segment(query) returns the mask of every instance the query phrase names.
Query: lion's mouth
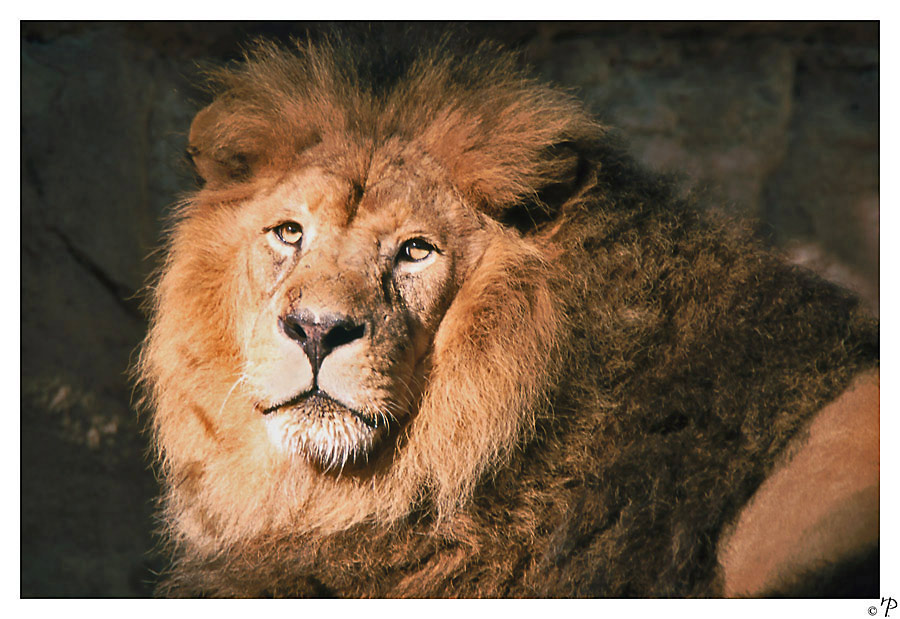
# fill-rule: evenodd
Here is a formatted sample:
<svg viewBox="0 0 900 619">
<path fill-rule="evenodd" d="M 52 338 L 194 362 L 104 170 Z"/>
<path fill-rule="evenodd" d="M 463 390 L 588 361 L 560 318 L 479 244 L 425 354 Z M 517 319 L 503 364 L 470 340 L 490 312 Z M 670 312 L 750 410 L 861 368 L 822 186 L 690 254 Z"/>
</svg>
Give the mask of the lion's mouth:
<svg viewBox="0 0 900 619">
<path fill-rule="evenodd" d="M 309 414 L 317 414 L 321 415 L 331 412 L 341 412 L 352 415 L 364 424 L 374 429 L 378 427 L 377 421 L 366 416 L 340 402 L 328 394 L 320 390 L 312 392 L 304 392 L 283 402 L 261 409 L 262 415 L 269 415 L 277 411 L 300 410 Z"/>
<path fill-rule="evenodd" d="M 324 392 L 317 391 L 301 394 L 281 403 L 260 409 L 265 418 L 270 438 L 277 447 L 286 453 L 308 457 L 327 469 L 342 468 L 347 464 L 368 458 L 387 429 L 387 423 L 382 423 L 348 407 Z"/>
</svg>

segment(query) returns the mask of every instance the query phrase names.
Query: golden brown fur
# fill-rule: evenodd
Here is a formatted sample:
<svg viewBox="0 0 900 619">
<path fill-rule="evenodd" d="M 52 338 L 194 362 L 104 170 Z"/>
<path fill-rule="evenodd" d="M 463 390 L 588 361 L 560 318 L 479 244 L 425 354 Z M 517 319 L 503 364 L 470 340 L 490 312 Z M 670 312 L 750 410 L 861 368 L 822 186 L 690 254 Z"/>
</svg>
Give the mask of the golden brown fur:
<svg viewBox="0 0 900 619">
<path fill-rule="evenodd" d="M 166 592 L 193 595 L 697 595 L 717 592 L 714 551 L 718 533 L 762 480 L 776 455 L 816 409 L 839 393 L 858 369 L 873 365 L 872 326 L 843 294 L 782 266 L 741 235 L 711 222 L 671 196 L 666 184 L 639 171 L 572 98 L 522 77 L 512 58 L 485 46 L 460 57 L 444 46 L 378 61 L 378 55 L 325 44 L 287 51 L 261 43 L 242 64 L 212 76 L 217 98 L 193 122 L 189 148 L 206 185 L 181 204 L 155 294 L 154 320 L 140 360 L 165 487 L 163 514 L 175 561 Z M 347 318 L 341 333 L 365 333 L 334 349 L 318 369 L 275 323 L 311 308 L 321 317 L 326 308 Z M 394 258 L 410 239 L 424 237 L 435 246 L 424 262 Z M 341 405 L 312 403 L 296 393 L 320 383 Z M 302 242 L 284 244 L 278 225 L 288 219 L 303 224 Z M 325 418 L 338 430 L 297 430 Z M 696 518 L 693 495 L 714 497 Z M 657 568 L 648 570 L 645 552 L 659 555 Z"/>
</svg>

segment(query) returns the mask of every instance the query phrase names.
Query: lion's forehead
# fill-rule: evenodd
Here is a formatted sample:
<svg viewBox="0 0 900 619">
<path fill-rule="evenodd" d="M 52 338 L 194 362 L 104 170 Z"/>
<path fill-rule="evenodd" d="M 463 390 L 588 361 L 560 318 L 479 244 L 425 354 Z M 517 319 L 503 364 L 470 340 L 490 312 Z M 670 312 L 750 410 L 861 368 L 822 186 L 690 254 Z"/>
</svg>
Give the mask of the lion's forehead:
<svg viewBox="0 0 900 619">
<path fill-rule="evenodd" d="M 346 179 L 315 168 L 299 170 L 286 177 L 270 182 L 270 187 L 263 190 L 250 206 L 264 212 L 269 216 L 289 218 L 301 216 L 310 216 L 326 225 L 337 227 L 345 226 L 349 223 L 353 210 L 350 206 L 352 184 Z"/>
</svg>

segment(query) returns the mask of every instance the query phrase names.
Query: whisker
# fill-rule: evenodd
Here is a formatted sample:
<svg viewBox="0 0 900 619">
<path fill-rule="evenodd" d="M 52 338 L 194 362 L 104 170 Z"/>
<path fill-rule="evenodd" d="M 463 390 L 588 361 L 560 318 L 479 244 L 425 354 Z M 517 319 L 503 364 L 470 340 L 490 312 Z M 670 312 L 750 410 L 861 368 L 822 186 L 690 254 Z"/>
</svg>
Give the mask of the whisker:
<svg viewBox="0 0 900 619">
<path fill-rule="evenodd" d="M 238 385 L 245 381 L 248 377 L 246 373 L 242 373 L 239 377 L 234 383 L 229 390 L 224 399 L 218 413 L 218 416 L 221 417 L 227 402 L 231 396 Z"/>
</svg>

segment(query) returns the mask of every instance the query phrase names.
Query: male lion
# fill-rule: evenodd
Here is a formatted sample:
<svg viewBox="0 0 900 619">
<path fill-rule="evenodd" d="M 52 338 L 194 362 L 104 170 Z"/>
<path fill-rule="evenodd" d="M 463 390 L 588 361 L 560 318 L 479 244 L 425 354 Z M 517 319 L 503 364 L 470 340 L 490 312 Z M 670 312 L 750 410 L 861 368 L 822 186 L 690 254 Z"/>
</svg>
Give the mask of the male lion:
<svg viewBox="0 0 900 619">
<path fill-rule="evenodd" d="M 204 184 L 179 207 L 154 295 L 154 317 L 141 359 L 164 490 L 163 517 L 174 560 L 160 592 L 172 595 L 249 596 L 714 596 L 811 592 L 802 577 L 812 569 L 843 585 L 841 566 L 877 566 L 878 326 L 850 295 L 771 256 L 735 225 L 720 223 L 677 196 L 668 183 L 638 168 L 573 98 L 524 76 L 511 56 L 486 44 L 458 55 L 450 44 L 391 53 L 326 42 L 285 49 L 262 41 L 240 63 L 212 74 L 215 97 L 191 126 L 189 151 Z"/>
</svg>

